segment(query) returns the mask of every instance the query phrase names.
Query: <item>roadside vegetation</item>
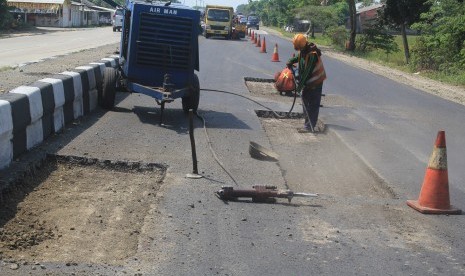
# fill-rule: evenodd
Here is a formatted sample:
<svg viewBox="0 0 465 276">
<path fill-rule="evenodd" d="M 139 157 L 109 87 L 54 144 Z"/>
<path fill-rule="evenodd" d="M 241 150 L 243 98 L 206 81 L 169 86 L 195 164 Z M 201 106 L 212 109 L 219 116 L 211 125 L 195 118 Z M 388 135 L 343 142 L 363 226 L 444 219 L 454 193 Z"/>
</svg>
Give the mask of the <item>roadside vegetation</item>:
<svg viewBox="0 0 465 276">
<path fill-rule="evenodd" d="M 255 13 L 260 16 L 262 24 L 279 31 L 285 36 L 291 37 L 297 32 L 306 33 L 311 41 L 321 45 L 330 46 L 334 49 L 408 72 L 415 73 L 437 80 L 465 87 L 465 4 L 463 0 L 423 0 L 401 1 L 391 0 L 377 1 L 371 0 L 355 1 L 363 7 L 378 3 L 384 5 L 374 18 L 365 22 L 361 31 L 355 34 L 352 29 L 351 14 L 351 6 L 354 1 L 344 0 L 329 0 L 325 1 L 307 0 L 257 0 L 245 5 L 238 6 L 238 10 L 246 14 Z M 290 27 L 297 27 L 295 23 L 304 20 L 311 23 L 305 30 L 297 29 L 294 33 L 289 32 Z"/>
<path fill-rule="evenodd" d="M 11 15 L 8 10 L 7 1 L 5 0 L 0 0 L 0 32 L 5 30 L 9 29 L 11 23 L 13 19 Z"/>
</svg>

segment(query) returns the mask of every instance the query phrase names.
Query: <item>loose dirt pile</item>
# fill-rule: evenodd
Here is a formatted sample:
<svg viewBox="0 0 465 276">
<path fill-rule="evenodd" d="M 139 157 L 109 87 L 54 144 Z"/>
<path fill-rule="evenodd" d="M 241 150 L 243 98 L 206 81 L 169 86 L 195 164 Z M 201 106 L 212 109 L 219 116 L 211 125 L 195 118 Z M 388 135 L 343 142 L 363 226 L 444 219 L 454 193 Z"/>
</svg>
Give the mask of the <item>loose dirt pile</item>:
<svg viewBox="0 0 465 276">
<path fill-rule="evenodd" d="M 155 201 L 157 192 L 164 176 L 164 168 L 153 166 L 146 167 L 126 165 L 122 162 L 113 165 L 110 161 L 88 165 L 74 162 L 50 161 L 45 164 L 37 175 L 24 180 L 21 184 L 21 192 L 17 191 L 4 196 L 1 207 L 3 211 L 0 216 L 0 252 L 2 259 L 21 261 L 71 262 L 117 264 L 136 253 L 139 235 L 145 218 L 150 207 Z"/>
</svg>

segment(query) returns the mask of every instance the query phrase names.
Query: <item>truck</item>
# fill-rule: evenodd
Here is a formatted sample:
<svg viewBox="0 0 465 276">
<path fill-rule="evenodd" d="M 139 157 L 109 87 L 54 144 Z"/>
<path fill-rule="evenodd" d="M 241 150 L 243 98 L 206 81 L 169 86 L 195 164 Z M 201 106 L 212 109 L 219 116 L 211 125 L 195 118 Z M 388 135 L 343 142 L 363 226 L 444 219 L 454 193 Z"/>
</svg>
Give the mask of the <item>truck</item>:
<svg viewBox="0 0 465 276">
<path fill-rule="evenodd" d="M 184 113 L 192 110 L 196 113 L 199 104 L 200 90 L 199 80 L 194 70 L 199 71 L 199 48 L 198 39 L 200 24 L 200 12 L 180 4 L 168 2 L 150 2 L 142 0 L 126 0 L 123 15 L 122 29 L 118 68 L 108 67 L 104 70 L 100 105 L 105 109 L 112 109 L 115 104 L 115 97 L 116 91 L 144 94 L 153 98 L 161 106 L 160 115 L 160 124 L 162 124 L 163 114 L 165 104 L 173 101 L 178 98 L 182 98 L 182 106 Z"/>
<path fill-rule="evenodd" d="M 260 21 L 258 16 L 254 14 L 252 14 L 247 17 L 247 28 L 256 28 L 254 29 L 259 30 L 259 21 Z"/>
<path fill-rule="evenodd" d="M 207 5 L 205 9 L 205 29 L 204 34 L 206 39 L 212 36 L 222 36 L 228 39 L 232 39 L 233 27 L 233 21 L 234 11 L 233 7 L 225 6 L 211 5 Z"/>
</svg>

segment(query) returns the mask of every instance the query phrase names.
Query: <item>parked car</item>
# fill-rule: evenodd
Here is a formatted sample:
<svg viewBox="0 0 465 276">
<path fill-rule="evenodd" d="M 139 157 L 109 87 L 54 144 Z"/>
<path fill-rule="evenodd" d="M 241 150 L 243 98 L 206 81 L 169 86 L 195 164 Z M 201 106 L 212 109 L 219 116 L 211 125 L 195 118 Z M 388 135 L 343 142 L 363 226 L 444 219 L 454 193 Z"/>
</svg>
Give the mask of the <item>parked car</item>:
<svg viewBox="0 0 465 276">
<path fill-rule="evenodd" d="M 122 27 L 123 15 L 123 9 L 118 8 L 114 11 L 113 15 L 112 24 L 113 28 L 113 32 L 116 32 L 116 30 L 121 31 Z"/>
</svg>

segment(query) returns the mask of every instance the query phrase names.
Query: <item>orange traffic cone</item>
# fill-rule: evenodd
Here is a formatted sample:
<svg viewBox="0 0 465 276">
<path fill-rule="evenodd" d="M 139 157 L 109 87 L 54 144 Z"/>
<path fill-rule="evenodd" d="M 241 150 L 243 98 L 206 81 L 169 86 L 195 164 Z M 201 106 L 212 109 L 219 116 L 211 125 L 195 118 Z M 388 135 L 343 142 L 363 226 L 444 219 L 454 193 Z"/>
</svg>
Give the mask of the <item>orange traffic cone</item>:
<svg viewBox="0 0 465 276">
<path fill-rule="evenodd" d="M 252 33 L 251 40 L 253 44 L 255 39 L 254 32 L 255 31 L 252 31 Z"/>
<path fill-rule="evenodd" d="M 256 47 L 261 47 L 261 39 L 259 34 L 257 42 Z"/>
<path fill-rule="evenodd" d="M 263 42 L 261 46 L 260 53 L 266 53 L 266 41 L 264 36 L 263 41 Z"/>
<path fill-rule="evenodd" d="M 407 205 L 420 212 L 426 214 L 460 214 L 461 210 L 453 207 L 450 203 L 448 179 L 446 146 L 445 135 L 445 131 L 439 131 L 437 137 L 428 165 L 418 200 L 408 200 Z"/>
<path fill-rule="evenodd" d="M 276 42 L 274 49 L 274 50 L 271 61 L 273 62 L 277 62 L 281 61 L 279 59 L 278 50 L 278 46 Z"/>
</svg>

